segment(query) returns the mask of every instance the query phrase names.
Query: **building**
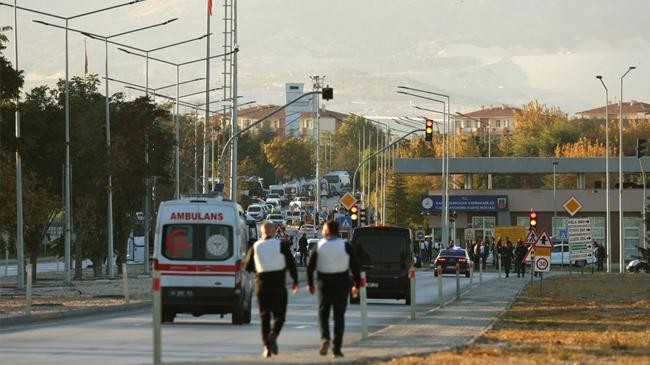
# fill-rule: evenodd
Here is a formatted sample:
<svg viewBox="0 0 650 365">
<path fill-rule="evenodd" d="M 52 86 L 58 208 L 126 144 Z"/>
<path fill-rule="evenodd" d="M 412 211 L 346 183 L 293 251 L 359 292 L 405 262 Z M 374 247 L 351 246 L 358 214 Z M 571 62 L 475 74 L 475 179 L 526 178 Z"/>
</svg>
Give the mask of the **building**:
<svg viewBox="0 0 650 365">
<path fill-rule="evenodd" d="M 288 123 L 284 112 L 280 111 L 267 119 L 266 123 L 261 123 L 251 128 L 252 133 L 258 132 L 267 123 L 277 136 L 283 138 L 288 135 L 294 124 L 299 127 L 299 137 L 309 137 L 313 136 L 314 121 L 314 113 L 302 112 L 289 117 Z M 238 114 L 238 127 L 240 130 L 250 126 L 279 108 L 281 106 L 269 104 L 270 105 L 264 105 L 246 106 L 239 109 Z M 336 112 L 321 108 L 320 111 L 320 128 L 322 133 L 325 132 L 335 133 L 340 127 L 348 116 L 347 114 Z M 224 120 L 223 115 L 220 114 L 212 118 L 220 121 Z M 227 114 L 225 120 L 229 124 L 229 114 Z"/>
<path fill-rule="evenodd" d="M 623 119 L 627 121 L 635 120 L 638 121 L 646 121 L 650 120 L 650 104 L 633 100 L 622 103 L 623 109 Z M 605 106 L 604 106 L 576 113 L 576 118 L 585 119 L 605 120 Z M 619 103 L 609 104 L 607 108 L 607 112 L 610 120 L 618 120 L 620 115 Z"/>
<path fill-rule="evenodd" d="M 321 132 L 335 133 L 349 116 L 346 114 L 336 112 L 321 108 L 320 111 L 320 128 Z M 299 121 L 300 125 L 300 136 L 304 137 L 313 135 L 314 127 L 314 113 L 302 113 Z"/>
<path fill-rule="evenodd" d="M 512 134 L 516 127 L 515 122 L 516 114 L 521 112 L 521 109 L 504 105 L 501 106 L 485 108 L 464 114 L 465 118 L 456 119 L 456 125 L 461 133 L 466 133 L 481 134 L 488 133 L 488 128 L 492 128 L 492 133 L 499 135 Z"/>
<path fill-rule="evenodd" d="M 549 175 L 553 174 L 575 176 L 576 188 L 553 189 L 475 189 L 468 183 L 464 189 L 450 189 L 450 214 L 455 212 L 455 219 L 450 230 L 450 236 L 457 242 L 487 238 L 496 239 L 496 226 L 520 226 L 527 227 L 529 219 L 528 213 L 534 209 L 538 214 L 538 230 L 544 229 L 557 240 L 566 240 L 567 220 L 572 217 L 590 219 L 592 239 L 601 244 L 606 244 L 606 198 L 609 193 L 611 232 L 611 248 L 610 257 L 615 264 L 619 262 L 622 245 L 624 261 L 628 261 L 638 255 L 637 246 L 647 246 L 644 219 L 645 209 L 645 190 L 633 184 L 628 187 L 625 183 L 622 197 L 623 219 L 623 229 L 619 229 L 618 191 L 614 183 L 608 192 L 601 186 L 587 186 L 587 176 L 600 176 L 600 180 L 604 180 L 605 168 L 605 159 L 601 157 L 591 158 L 511 157 L 487 158 L 450 158 L 449 167 L 450 174 L 465 175 L 467 181 L 471 181 L 471 176 L 478 174 L 510 175 Z M 395 170 L 398 174 L 441 176 L 441 161 L 436 158 L 403 158 L 395 160 Z M 441 211 L 441 190 L 422 191 L 421 211 L 429 217 L 428 226 L 434 229 L 434 236 L 440 241 L 442 224 Z M 641 174 L 641 167 L 636 157 L 624 157 L 622 171 L 627 176 Z M 563 206 L 573 196 L 582 206 L 571 215 Z M 644 172 L 650 170 L 650 161 L 641 160 Z M 611 157 L 610 166 L 614 166 L 616 159 Z M 622 233 L 623 241 L 618 238 Z M 613 167 L 610 172 L 615 172 Z"/>
</svg>

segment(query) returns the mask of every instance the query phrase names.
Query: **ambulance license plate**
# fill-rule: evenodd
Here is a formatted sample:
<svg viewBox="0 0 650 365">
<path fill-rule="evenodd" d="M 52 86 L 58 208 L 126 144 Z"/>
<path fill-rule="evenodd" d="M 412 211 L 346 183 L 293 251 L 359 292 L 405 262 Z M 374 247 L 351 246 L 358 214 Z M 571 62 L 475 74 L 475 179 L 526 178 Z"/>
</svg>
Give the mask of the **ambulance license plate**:
<svg viewBox="0 0 650 365">
<path fill-rule="evenodd" d="M 378 288 L 379 286 L 379 284 L 374 282 L 368 282 L 366 286 L 369 288 Z"/>
</svg>

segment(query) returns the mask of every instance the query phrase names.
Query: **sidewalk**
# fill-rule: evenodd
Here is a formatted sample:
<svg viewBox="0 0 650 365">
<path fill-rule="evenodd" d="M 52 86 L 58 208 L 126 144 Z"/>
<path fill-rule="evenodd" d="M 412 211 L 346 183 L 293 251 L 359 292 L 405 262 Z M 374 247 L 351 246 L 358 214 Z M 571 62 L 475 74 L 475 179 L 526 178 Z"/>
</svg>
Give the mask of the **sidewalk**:
<svg viewBox="0 0 650 365">
<path fill-rule="evenodd" d="M 470 344 L 485 332 L 502 312 L 510 306 L 522 288 L 530 279 L 507 278 L 497 279 L 479 285 L 475 283 L 471 291 L 465 293 L 460 300 L 455 300 L 442 309 L 435 307 L 413 321 L 407 320 L 399 324 L 391 325 L 370 335 L 368 339 L 344 344 L 343 351 L 345 355 L 344 359 L 335 360 L 328 356 L 323 358 L 317 354 L 319 344 L 315 343 L 313 348 L 290 353 L 283 353 L 280 347 L 280 355 L 263 360 L 259 354 L 215 359 L 210 361 L 173 363 L 177 364 L 265 364 L 269 363 L 292 364 L 362 363 L 371 360 L 383 360 L 410 355 L 429 353 L 463 347 Z M 422 310 L 421 304 L 418 309 Z"/>
</svg>

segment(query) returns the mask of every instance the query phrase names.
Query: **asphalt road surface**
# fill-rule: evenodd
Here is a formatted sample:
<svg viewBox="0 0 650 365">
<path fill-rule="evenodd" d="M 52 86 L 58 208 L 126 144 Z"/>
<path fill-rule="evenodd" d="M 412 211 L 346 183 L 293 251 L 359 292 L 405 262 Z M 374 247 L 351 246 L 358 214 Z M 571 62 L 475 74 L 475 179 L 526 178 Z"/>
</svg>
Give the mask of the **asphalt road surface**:
<svg viewBox="0 0 650 365">
<path fill-rule="evenodd" d="M 139 310 L 107 316 L 88 317 L 47 324 L 37 324 L 8 329 L 0 329 L 0 352 L 3 364 L 21 365 L 34 364 L 99 365 L 104 364 L 111 365 L 151 363 L 152 357 L 152 347 L 151 310 Z M 201 360 L 232 355 L 251 354 L 260 354 L 262 349 L 260 337 L 258 313 L 254 309 L 252 325 L 234 326 L 230 324 L 230 317 L 179 315 L 174 323 L 163 326 L 163 361 L 178 361 Z M 278 341 L 280 353 L 297 349 L 314 348 L 315 355 L 319 342 L 316 308 L 316 297 L 308 295 L 303 284 L 298 295 L 290 295 L 287 321 Z M 393 323 L 399 322 L 410 317 L 410 306 L 406 306 L 403 300 L 371 300 L 368 307 L 369 331 L 373 332 Z M 430 272 L 420 271 L 416 279 L 417 297 L 417 311 L 422 313 L 436 306 L 438 302 L 437 278 Z M 345 342 L 349 343 L 360 339 L 360 314 L 358 305 L 350 305 L 347 312 Z M 443 283 L 446 300 L 452 299 L 456 294 L 455 275 L 444 276 Z M 483 281 L 496 280 L 496 273 L 483 273 Z M 462 288 L 467 289 L 470 280 L 461 276 Z M 473 283 L 478 284 L 478 272 Z"/>
</svg>

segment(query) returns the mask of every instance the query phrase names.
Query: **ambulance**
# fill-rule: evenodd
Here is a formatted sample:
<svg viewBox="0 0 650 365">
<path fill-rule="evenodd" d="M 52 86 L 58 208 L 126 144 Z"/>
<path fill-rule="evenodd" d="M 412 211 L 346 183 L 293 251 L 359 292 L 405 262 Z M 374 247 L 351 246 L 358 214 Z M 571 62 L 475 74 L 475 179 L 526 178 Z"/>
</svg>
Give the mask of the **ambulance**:
<svg viewBox="0 0 650 365">
<path fill-rule="evenodd" d="M 203 195 L 185 196 L 180 199 L 162 202 L 158 212 L 154 246 L 155 250 L 153 265 L 161 274 L 162 320 L 166 323 L 173 322 L 178 313 L 187 313 L 197 316 L 207 314 L 232 315 L 232 325 L 247 324 L 251 322 L 251 302 L 253 290 L 252 276 L 242 268 L 251 233 L 244 210 L 239 205 L 218 195 Z"/>
</svg>

